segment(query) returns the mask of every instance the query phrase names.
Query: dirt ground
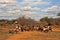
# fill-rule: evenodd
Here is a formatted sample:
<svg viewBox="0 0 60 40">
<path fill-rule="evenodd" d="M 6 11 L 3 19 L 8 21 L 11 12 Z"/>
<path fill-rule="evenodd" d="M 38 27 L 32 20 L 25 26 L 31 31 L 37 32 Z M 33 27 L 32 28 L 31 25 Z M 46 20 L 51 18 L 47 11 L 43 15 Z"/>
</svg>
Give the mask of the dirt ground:
<svg viewBox="0 0 60 40">
<path fill-rule="evenodd" d="M 22 32 L 15 34 L 11 34 L 8 36 L 5 35 L 6 38 L 3 39 L 8 40 L 60 40 L 60 32 L 50 32 L 46 33 L 42 32 L 33 31 L 31 32 Z"/>
<path fill-rule="evenodd" d="M 6 29 L 1 31 L 0 29 L 0 40 L 60 40 L 60 28 L 58 31 L 57 28 L 52 29 L 54 30 L 54 31 L 46 33 L 45 32 L 35 31 L 24 32 L 20 32 L 16 34 L 12 34 L 8 33 Z"/>
</svg>

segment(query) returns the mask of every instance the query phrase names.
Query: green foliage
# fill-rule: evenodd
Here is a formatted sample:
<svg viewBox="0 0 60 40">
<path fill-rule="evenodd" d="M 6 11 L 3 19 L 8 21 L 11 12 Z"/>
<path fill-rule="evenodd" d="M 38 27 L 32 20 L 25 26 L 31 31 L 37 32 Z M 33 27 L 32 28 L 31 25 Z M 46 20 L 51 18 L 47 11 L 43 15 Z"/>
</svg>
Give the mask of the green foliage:
<svg viewBox="0 0 60 40">
<path fill-rule="evenodd" d="M 60 16 L 60 13 L 58 13 L 57 16 Z"/>
<path fill-rule="evenodd" d="M 45 17 L 41 19 L 40 20 L 40 21 L 53 25 L 60 25 L 60 18 L 51 18 Z"/>
<path fill-rule="evenodd" d="M 46 24 L 47 22 L 47 25 L 51 24 L 51 20 L 52 18 L 45 17 L 39 20 L 43 22 Z"/>
<path fill-rule="evenodd" d="M 44 21 L 49 22 L 49 18 L 47 17 L 43 17 L 45 18 L 40 19 L 40 21 Z"/>
</svg>

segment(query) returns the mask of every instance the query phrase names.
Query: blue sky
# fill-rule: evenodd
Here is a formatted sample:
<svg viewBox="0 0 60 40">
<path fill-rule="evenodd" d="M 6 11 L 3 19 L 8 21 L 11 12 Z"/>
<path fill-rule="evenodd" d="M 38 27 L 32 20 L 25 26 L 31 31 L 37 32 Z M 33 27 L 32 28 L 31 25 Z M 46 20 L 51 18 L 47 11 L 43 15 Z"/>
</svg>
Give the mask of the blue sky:
<svg viewBox="0 0 60 40">
<path fill-rule="evenodd" d="M 0 19 L 15 19 L 19 17 L 20 16 L 25 15 L 26 17 L 30 17 L 36 20 L 40 19 L 46 16 L 55 18 L 59 16 L 56 16 L 57 14 L 60 10 L 60 0 L 0 0 Z"/>
</svg>

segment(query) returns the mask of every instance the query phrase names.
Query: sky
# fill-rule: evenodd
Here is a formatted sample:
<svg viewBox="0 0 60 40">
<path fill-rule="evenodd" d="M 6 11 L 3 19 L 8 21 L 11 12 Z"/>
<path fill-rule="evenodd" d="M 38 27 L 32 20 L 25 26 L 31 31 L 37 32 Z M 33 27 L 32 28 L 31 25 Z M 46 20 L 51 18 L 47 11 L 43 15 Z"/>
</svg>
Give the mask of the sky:
<svg viewBox="0 0 60 40">
<path fill-rule="evenodd" d="M 60 12 L 60 0 L 0 0 L 0 19 L 9 19 L 9 20 L 18 18 L 19 17 L 25 15 L 27 18 L 30 17 L 33 19 L 38 20 L 44 17 L 46 17 L 46 16 L 55 18 L 60 17 L 60 16 L 57 16 L 57 13 Z"/>
</svg>

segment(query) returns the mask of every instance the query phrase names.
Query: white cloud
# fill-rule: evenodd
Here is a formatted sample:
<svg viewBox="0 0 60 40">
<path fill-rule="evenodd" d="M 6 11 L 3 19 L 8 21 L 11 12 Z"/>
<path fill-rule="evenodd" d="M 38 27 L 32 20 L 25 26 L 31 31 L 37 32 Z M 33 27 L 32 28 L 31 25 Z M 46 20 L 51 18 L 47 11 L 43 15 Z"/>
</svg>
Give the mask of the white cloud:
<svg viewBox="0 0 60 40">
<path fill-rule="evenodd" d="M 18 8 L 19 6 L 18 6 L 19 5 L 18 2 L 16 0 L 0 0 L 0 16 L 1 18 L 0 19 L 4 18 L 3 19 L 9 19 L 10 18 L 11 19 L 17 18 L 20 14 L 19 14 L 20 13 L 19 10 L 17 10 L 17 9 L 20 9 Z M 16 10 L 13 10 L 13 9 L 16 9 Z M 15 13 L 14 15 L 13 13 Z M 18 14 L 17 14 L 18 13 Z"/>
<path fill-rule="evenodd" d="M 42 4 L 49 5 L 50 3 L 51 2 L 46 2 L 40 1 L 42 2 L 36 1 L 38 2 L 22 2 L 21 4 L 25 5 L 29 4 L 27 5 L 33 5 Z"/>
<path fill-rule="evenodd" d="M 48 12 L 58 11 L 56 10 L 60 7 L 56 6 L 53 6 L 48 8 L 41 11 Z"/>
<path fill-rule="evenodd" d="M 16 16 L 20 16 L 20 14 L 35 14 L 35 12 L 26 11 L 25 13 L 24 9 L 27 10 L 25 9 L 31 10 L 33 8 L 29 6 L 23 7 L 22 8 L 25 8 L 21 11 L 21 9 L 20 10 L 21 7 L 19 5 L 19 3 L 17 1 L 13 0 L 0 0 L 0 6 L 1 4 L 0 9 L 0 14 L 1 12 L 0 16 L 9 16 L 13 17 Z M 37 9 L 36 7 L 35 9 Z M 17 13 L 18 13 L 18 14 L 17 15 Z"/>
<path fill-rule="evenodd" d="M 9 6 L 10 5 L 11 6 L 15 5 L 16 7 L 18 4 L 19 3 L 15 0 L 0 0 L 0 8 L 4 8 L 5 6 L 5 8 Z"/>
<path fill-rule="evenodd" d="M 41 1 L 37 1 L 32 4 L 46 4 L 46 5 L 51 3 L 49 2 Z"/>
<path fill-rule="evenodd" d="M 10 3 L 17 2 L 15 0 L 0 0 L 0 3 Z"/>
<path fill-rule="evenodd" d="M 37 14 L 37 12 L 25 11 L 24 14 L 26 15 L 30 15 L 35 14 L 33 15 Z"/>
<path fill-rule="evenodd" d="M 4 5 L 0 4 L 0 8 L 3 7 L 7 6 L 7 4 L 2 4 Z"/>
<path fill-rule="evenodd" d="M 10 10 L 6 12 L 10 13 L 20 13 L 22 11 L 18 9 L 14 10 Z"/>
<path fill-rule="evenodd" d="M 29 6 L 25 6 L 20 9 L 23 9 L 24 11 L 35 10 L 40 10 L 42 8 L 34 7 Z"/>
<path fill-rule="evenodd" d="M 43 1 L 41 0 L 25 0 L 23 1 L 27 2 L 30 1 L 28 2 L 35 1 Z"/>
<path fill-rule="evenodd" d="M 36 5 L 40 4 L 38 5 L 43 4 L 48 5 L 52 2 L 48 2 L 41 0 L 23 0 L 23 2 L 19 3 L 26 6 L 27 5 L 33 5 L 31 6 Z"/>
<path fill-rule="evenodd" d="M 39 4 L 40 5 L 40 4 L 46 4 L 46 5 L 49 5 L 50 4 L 50 2 L 47 2 L 42 0 L 24 0 L 22 2 L 19 2 L 17 0 L 0 0 L 0 16 L 4 16 L 3 18 L 6 18 L 5 16 L 9 16 L 9 17 L 11 19 L 11 18 L 16 18 L 20 16 L 21 13 L 22 15 L 27 15 L 34 18 L 36 17 L 37 19 L 38 15 L 40 15 L 38 12 L 35 12 L 35 11 L 38 11 L 42 9 L 39 7 L 33 5 L 38 5 Z M 55 11 L 58 8 L 58 6 L 52 6 L 52 7 L 45 9 L 41 11 L 44 11 L 45 12 Z M 43 14 L 43 15 L 41 15 L 42 18 L 43 16 L 48 16 Z M 33 15 L 35 16 L 33 17 Z M 40 18 L 40 16 L 39 17 Z M 33 11 L 34 11 L 34 12 Z M 18 14 L 17 14 L 18 13 Z M 41 13 L 42 14 L 42 13 Z M 36 14 L 37 14 L 37 15 Z"/>
<path fill-rule="evenodd" d="M 30 10 L 40 10 L 42 8 L 35 7 Z"/>
<path fill-rule="evenodd" d="M 32 7 L 30 6 L 25 6 L 20 9 L 27 10 L 31 10 Z"/>
</svg>

